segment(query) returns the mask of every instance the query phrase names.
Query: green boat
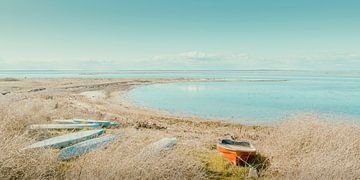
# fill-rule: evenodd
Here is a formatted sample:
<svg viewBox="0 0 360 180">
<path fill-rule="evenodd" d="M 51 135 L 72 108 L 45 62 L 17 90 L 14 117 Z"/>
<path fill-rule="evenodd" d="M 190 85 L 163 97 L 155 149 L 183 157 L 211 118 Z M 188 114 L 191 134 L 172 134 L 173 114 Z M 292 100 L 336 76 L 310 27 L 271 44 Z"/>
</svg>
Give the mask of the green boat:
<svg viewBox="0 0 360 180">
<path fill-rule="evenodd" d="M 100 128 L 100 125 L 96 124 L 33 124 L 35 125 L 30 125 L 29 129 L 76 129 L 93 128 Z"/>
<path fill-rule="evenodd" d="M 43 140 L 26 147 L 26 148 L 23 149 L 43 148 L 46 147 L 58 148 L 62 148 L 79 142 L 84 141 L 89 139 L 94 138 L 104 133 L 104 130 L 100 129 L 98 130 L 94 130 L 82 131 L 74 133 L 71 133 L 55 137 Z"/>
</svg>

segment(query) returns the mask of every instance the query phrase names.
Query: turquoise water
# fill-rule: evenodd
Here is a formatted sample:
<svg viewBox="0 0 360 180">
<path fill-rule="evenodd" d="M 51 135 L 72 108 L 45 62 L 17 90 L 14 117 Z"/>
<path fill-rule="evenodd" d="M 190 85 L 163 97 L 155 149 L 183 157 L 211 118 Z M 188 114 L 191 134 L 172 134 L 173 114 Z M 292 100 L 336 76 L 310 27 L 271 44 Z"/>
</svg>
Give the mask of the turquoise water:
<svg viewBox="0 0 360 180">
<path fill-rule="evenodd" d="M 355 117 L 356 118 L 360 117 L 360 80 L 359 76 L 350 78 L 346 76 L 336 75 L 308 76 L 301 75 L 281 76 L 275 75 L 271 76 L 267 75 L 265 80 L 235 80 L 228 82 L 193 82 L 179 83 L 159 84 L 143 86 L 138 87 L 129 92 L 129 96 L 133 101 L 142 105 L 168 111 L 174 113 L 184 113 L 187 115 L 194 115 L 212 118 L 220 118 L 250 124 L 267 123 L 272 122 L 297 113 L 318 113 L 337 116 Z"/>
<path fill-rule="evenodd" d="M 265 70 L 226 70 L 222 71 L 210 70 L 201 71 L 197 70 L 190 71 L 176 70 L 136 70 L 102 71 L 78 70 L 0 70 L 0 78 L 8 77 L 21 78 L 208 78 L 243 79 L 275 79 L 279 80 L 286 79 L 301 79 L 305 78 L 312 79 L 351 79 L 358 80 L 360 77 L 360 72 L 343 71 L 333 72 L 302 71 L 287 71 Z"/>
<path fill-rule="evenodd" d="M 159 84 L 138 87 L 128 93 L 131 100 L 142 105 L 168 111 L 175 113 L 184 113 L 187 115 L 195 115 L 213 118 L 219 118 L 248 123 L 265 123 L 272 122 L 295 113 L 308 112 L 324 113 L 328 114 L 360 118 L 360 72 L 342 71 L 321 72 L 315 71 L 287 71 L 265 70 L 244 70 L 222 71 L 183 71 L 139 70 L 117 71 L 106 72 L 100 71 L 68 70 L 0 70 L 0 77 L 31 78 L 209 78 L 225 80 L 227 82 L 193 82 L 181 83 Z"/>
</svg>

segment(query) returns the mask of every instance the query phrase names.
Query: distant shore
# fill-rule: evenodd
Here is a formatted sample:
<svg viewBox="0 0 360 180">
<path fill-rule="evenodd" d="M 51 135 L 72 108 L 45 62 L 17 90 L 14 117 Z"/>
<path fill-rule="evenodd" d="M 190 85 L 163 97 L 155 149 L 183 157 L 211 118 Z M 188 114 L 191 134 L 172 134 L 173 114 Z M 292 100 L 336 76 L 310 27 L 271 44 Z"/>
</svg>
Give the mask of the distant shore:
<svg viewBox="0 0 360 180">
<path fill-rule="evenodd" d="M 191 179 L 221 178 L 225 170 L 214 170 L 212 164 L 218 156 L 214 147 L 219 137 L 224 137 L 249 140 L 254 143 L 263 159 L 258 169 L 261 177 L 272 178 L 286 178 L 290 177 L 305 178 L 329 178 L 336 179 L 340 178 L 353 179 L 360 176 L 359 150 L 360 146 L 358 139 L 360 132 L 359 127 L 351 124 L 337 123 L 330 123 L 314 114 L 307 114 L 294 117 L 276 127 L 254 126 L 249 126 L 217 120 L 211 120 L 199 117 L 185 117 L 135 105 L 127 99 L 127 92 L 133 87 L 147 84 L 192 81 L 206 81 L 206 79 L 164 79 L 148 78 L 98 79 L 68 79 L 64 78 L 48 79 L 22 79 L 9 78 L 0 80 L 0 113 L 1 117 L 0 138 L 5 140 L 0 142 L 0 161 L 6 164 L 0 163 L 0 178 L 50 178 L 76 178 L 85 179 L 90 177 L 107 178 L 132 178 L 147 177 L 151 179 L 165 178 L 176 179 L 180 177 Z M 56 132 L 31 132 L 27 130 L 27 126 L 34 123 L 48 123 L 55 119 L 85 118 L 118 121 L 121 125 L 120 130 L 126 133 L 127 138 L 123 141 L 116 142 L 106 149 L 97 151 L 67 162 L 65 164 L 57 162 L 55 153 L 46 149 L 33 152 L 23 152 L 18 150 L 22 147 L 37 140 L 52 136 Z M 133 158 L 146 145 L 163 137 L 177 137 L 178 143 L 172 151 L 157 157 L 151 157 L 135 163 Z M 246 176 L 245 170 L 240 168 L 236 170 L 238 176 Z"/>
</svg>

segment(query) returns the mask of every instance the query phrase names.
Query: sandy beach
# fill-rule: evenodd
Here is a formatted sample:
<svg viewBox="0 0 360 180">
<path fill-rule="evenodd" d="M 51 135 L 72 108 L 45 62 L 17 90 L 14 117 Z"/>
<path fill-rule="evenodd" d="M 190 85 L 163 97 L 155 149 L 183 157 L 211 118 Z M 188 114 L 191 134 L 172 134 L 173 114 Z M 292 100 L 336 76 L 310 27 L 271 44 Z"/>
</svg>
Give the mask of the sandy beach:
<svg viewBox="0 0 360 180">
<path fill-rule="evenodd" d="M 218 120 L 211 120 L 199 117 L 190 117 L 177 115 L 136 105 L 127 99 L 127 92 L 136 86 L 157 83 L 192 81 L 199 81 L 195 79 L 54 79 L 10 79 L 0 79 L 0 179 L 6 178 L 77 179 L 183 179 L 202 179 L 232 177 L 213 165 L 219 156 L 216 151 L 215 146 L 218 139 L 222 137 L 251 140 L 259 152 L 258 167 L 260 178 L 286 179 L 290 178 L 311 179 L 355 179 L 360 177 L 360 140 L 360 128 L 356 125 L 339 121 L 330 122 L 316 114 L 303 114 L 290 117 L 279 124 L 268 126 L 249 126 Z M 31 131 L 27 128 L 30 124 L 43 123 L 49 123 L 55 119 L 70 119 L 73 118 L 84 118 L 115 121 L 120 123 L 120 128 L 107 130 L 113 132 L 125 132 L 126 138 L 113 142 L 108 146 L 80 157 L 64 162 L 57 161 L 57 150 L 43 149 L 28 151 L 20 150 L 25 146 L 42 139 L 65 133 L 67 131 Z M 176 145 L 172 150 L 155 155 L 148 155 L 142 151 L 145 146 L 164 137 L 176 137 L 178 141 Z M 247 170 L 240 168 L 237 172 L 238 177 L 247 177 Z"/>
</svg>

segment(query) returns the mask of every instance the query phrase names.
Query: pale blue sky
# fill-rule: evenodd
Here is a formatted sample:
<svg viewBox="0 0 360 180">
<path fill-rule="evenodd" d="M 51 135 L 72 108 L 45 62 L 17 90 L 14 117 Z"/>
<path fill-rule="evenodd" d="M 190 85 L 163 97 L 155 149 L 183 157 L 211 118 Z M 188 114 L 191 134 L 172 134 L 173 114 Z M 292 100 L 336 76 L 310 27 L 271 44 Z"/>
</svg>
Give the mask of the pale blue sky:
<svg viewBox="0 0 360 180">
<path fill-rule="evenodd" d="M 115 70 L 128 69 L 306 69 L 353 70 L 360 69 L 360 1 L 352 0 L 192 0 L 136 0 L 120 1 L 110 0 L 106 1 L 84 0 L 0 0 L 0 69 L 111 69 Z"/>
</svg>

